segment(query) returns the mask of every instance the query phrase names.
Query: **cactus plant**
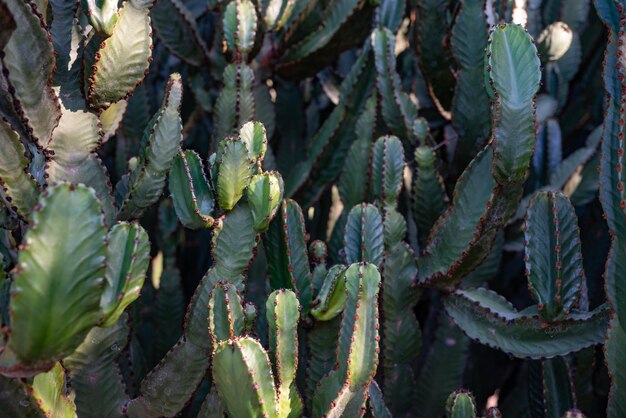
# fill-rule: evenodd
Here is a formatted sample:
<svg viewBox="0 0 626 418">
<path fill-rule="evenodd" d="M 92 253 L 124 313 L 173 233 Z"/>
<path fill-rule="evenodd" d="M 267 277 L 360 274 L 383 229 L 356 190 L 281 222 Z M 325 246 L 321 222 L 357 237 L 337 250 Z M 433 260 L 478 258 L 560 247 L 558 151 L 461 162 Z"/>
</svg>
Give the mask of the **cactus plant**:
<svg viewBox="0 0 626 418">
<path fill-rule="evenodd" d="M 0 0 L 0 413 L 13 417 L 416 417 L 626 417 L 626 303 L 624 285 L 626 234 L 623 170 L 625 1 L 621 0 L 562 0 L 494 1 L 478 0 L 336 0 L 319 2 L 300 0 L 130 0 L 122 1 Z"/>
</svg>

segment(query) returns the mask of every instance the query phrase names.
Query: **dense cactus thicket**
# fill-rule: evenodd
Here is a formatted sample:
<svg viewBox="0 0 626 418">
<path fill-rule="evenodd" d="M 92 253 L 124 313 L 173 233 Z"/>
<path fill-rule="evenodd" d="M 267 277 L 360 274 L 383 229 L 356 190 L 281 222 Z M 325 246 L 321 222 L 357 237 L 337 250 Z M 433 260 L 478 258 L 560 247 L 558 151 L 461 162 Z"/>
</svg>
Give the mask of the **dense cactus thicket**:
<svg viewBox="0 0 626 418">
<path fill-rule="evenodd" d="M 626 115 L 626 0 L 203 0 L 0 0 L 0 416 L 13 418 L 302 417 L 535 418 L 626 417 L 626 207 L 624 137 Z"/>
</svg>

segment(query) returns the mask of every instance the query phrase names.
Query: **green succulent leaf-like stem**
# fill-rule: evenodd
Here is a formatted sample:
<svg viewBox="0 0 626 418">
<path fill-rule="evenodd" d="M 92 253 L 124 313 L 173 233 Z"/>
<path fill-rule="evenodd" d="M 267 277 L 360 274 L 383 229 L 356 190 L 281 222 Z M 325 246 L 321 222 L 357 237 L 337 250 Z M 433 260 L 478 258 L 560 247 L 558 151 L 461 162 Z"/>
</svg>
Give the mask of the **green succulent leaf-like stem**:
<svg viewBox="0 0 626 418">
<path fill-rule="evenodd" d="M 89 330 L 99 321 L 101 313 L 99 306 L 105 272 L 105 230 L 100 205 L 93 190 L 79 185 L 61 184 L 55 187 L 49 187 L 40 199 L 37 211 L 33 213 L 32 226 L 25 236 L 25 246 L 18 256 L 19 269 L 15 277 L 11 293 L 11 324 L 12 330 L 9 347 L 17 356 L 20 362 L 29 367 L 49 367 L 50 363 L 71 353 L 83 340 Z"/>
<path fill-rule="evenodd" d="M 591 312 L 571 312 L 568 318 L 561 321 L 547 323 L 539 316 L 536 306 L 519 312 L 505 299 L 493 292 L 482 288 L 470 290 L 458 290 L 445 299 L 444 304 L 449 315 L 469 337 L 477 340 L 484 344 L 497 348 L 516 357 L 538 359 L 565 355 L 602 342 L 609 319 L 609 308 L 605 303 Z"/>
</svg>

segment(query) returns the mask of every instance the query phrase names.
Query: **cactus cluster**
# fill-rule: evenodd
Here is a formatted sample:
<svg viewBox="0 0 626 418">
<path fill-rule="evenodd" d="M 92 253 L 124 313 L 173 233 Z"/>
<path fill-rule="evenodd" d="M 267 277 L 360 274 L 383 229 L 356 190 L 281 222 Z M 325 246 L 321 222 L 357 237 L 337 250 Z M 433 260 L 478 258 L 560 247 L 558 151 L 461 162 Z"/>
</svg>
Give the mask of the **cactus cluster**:
<svg viewBox="0 0 626 418">
<path fill-rule="evenodd" d="M 245 417 L 494 417 L 626 417 L 626 195 L 624 179 L 626 1 L 622 0 L 407 0 L 0 0 L 0 416 L 72 418 Z"/>
</svg>

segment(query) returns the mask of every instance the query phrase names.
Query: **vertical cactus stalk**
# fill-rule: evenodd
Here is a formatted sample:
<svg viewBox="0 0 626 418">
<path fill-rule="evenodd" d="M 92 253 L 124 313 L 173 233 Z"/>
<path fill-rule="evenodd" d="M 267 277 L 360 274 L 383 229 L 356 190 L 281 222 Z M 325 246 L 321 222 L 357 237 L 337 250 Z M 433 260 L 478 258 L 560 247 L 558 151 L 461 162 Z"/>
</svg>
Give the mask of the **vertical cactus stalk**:
<svg viewBox="0 0 626 418">
<path fill-rule="evenodd" d="M 607 261 L 604 278 L 607 297 L 612 309 L 612 318 L 607 335 L 605 346 L 605 354 L 611 381 L 611 385 L 607 415 L 612 418 L 626 414 L 626 376 L 623 372 L 624 362 L 623 347 L 626 340 L 626 290 L 618 279 L 626 268 L 626 261 L 623 255 L 626 248 L 623 237 L 626 230 L 626 217 L 624 213 L 623 160 L 623 133 L 624 115 L 622 114 L 625 101 L 623 95 L 623 75 L 625 71 L 621 49 L 626 21 L 623 4 L 597 4 L 598 13 L 609 31 L 607 48 L 605 54 L 603 79 L 607 95 L 607 105 L 602 135 L 600 175 L 600 198 L 611 236 L 611 247 Z"/>
<path fill-rule="evenodd" d="M 484 145 L 489 137 L 491 125 L 489 98 L 484 81 L 484 67 L 483 52 L 487 46 L 488 34 L 488 24 L 484 9 L 486 5 L 484 0 L 465 0 L 459 3 L 451 33 L 450 43 L 453 55 L 459 66 L 454 96 L 452 102 L 452 123 L 459 137 L 455 151 L 456 169 L 461 171 Z"/>
<path fill-rule="evenodd" d="M 355 263 L 350 266 L 346 272 L 346 283 L 347 299 L 343 314 L 339 336 L 339 343 L 334 370 L 319 382 L 313 402 L 313 417 L 320 417 L 340 416 L 344 414 L 354 414 L 360 417 L 364 411 L 367 389 L 372 380 L 378 366 L 378 294 L 380 283 L 380 275 L 373 264 L 365 263 Z"/>
</svg>

